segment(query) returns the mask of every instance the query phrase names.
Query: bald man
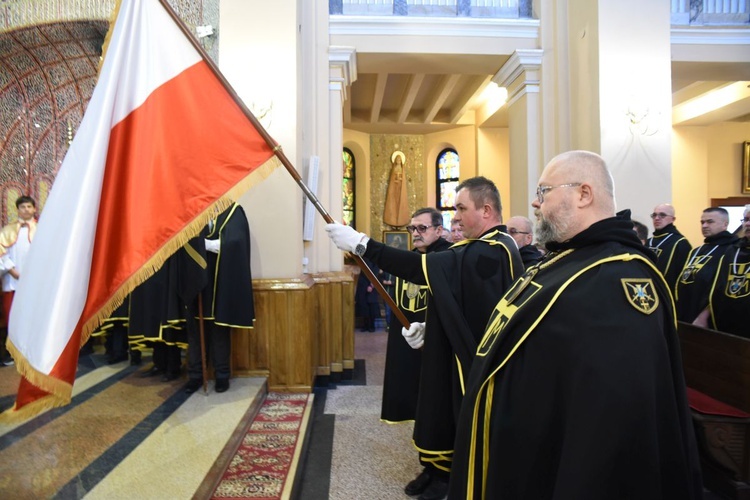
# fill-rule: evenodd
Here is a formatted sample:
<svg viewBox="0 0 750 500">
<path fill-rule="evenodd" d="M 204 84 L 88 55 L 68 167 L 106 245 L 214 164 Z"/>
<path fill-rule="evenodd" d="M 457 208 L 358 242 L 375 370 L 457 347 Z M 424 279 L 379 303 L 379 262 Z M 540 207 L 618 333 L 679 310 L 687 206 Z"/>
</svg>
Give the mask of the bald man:
<svg viewBox="0 0 750 500">
<path fill-rule="evenodd" d="M 691 250 L 676 284 L 675 291 L 677 320 L 692 323 L 703 310 L 708 306 L 711 289 L 718 267 L 719 260 L 728 247 L 733 246 L 739 238 L 728 231 L 729 217 L 727 210 L 720 207 L 709 207 L 704 210 L 700 220 L 702 232 L 705 239 L 702 245 Z"/>
<path fill-rule="evenodd" d="M 651 216 L 653 222 L 654 230 L 652 237 L 648 239 L 647 246 L 657 255 L 657 266 L 662 273 L 669 285 L 670 290 L 674 293 L 677 281 L 687 260 L 691 247 L 689 242 L 677 229 L 673 223 L 676 219 L 674 207 L 667 203 L 656 205 Z"/>
<path fill-rule="evenodd" d="M 518 246 L 522 261 L 526 269 L 543 260 L 544 256 L 540 251 L 533 243 L 533 224 L 528 218 L 521 216 L 514 216 L 507 221 L 506 226 L 509 234 L 516 242 Z"/>
<path fill-rule="evenodd" d="M 542 173 L 533 205 L 537 219 L 536 237 L 551 251 L 543 263 L 528 270 L 501 299 L 491 316 L 471 369 L 459 417 L 449 499 L 515 498 L 608 499 L 630 498 L 649 499 L 666 498 L 701 499 L 702 485 L 692 422 L 688 408 L 672 301 L 667 285 L 652 261 L 653 256 L 638 240 L 628 215 L 615 216 L 614 184 L 603 159 L 592 152 L 572 151 L 553 158 Z"/>
</svg>

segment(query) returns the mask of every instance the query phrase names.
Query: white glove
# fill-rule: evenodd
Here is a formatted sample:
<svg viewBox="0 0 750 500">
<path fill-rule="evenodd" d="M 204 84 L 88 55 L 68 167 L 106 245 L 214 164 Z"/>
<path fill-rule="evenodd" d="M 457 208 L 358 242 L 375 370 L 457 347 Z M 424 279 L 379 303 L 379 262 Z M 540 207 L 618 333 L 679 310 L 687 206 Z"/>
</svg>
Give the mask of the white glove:
<svg viewBox="0 0 750 500">
<path fill-rule="evenodd" d="M 412 322 L 408 330 L 404 327 L 402 327 L 402 334 L 405 339 L 410 346 L 414 349 L 418 349 L 422 347 L 424 343 L 425 326 L 425 322 Z"/>
<path fill-rule="evenodd" d="M 330 223 L 325 226 L 325 229 L 328 233 L 329 237 L 336 246 L 342 251 L 353 252 L 358 244 L 363 242 L 363 239 L 367 238 L 365 234 L 358 232 L 351 227 L 338 223 Z"/>
<path fill-rule="evenodd" d="M 213 240 L 205 239 L 205 247 L 207 252 L 212 252 L 218 254 L 220 251 L 220 241 L 217 239 Z"/>
</svg>

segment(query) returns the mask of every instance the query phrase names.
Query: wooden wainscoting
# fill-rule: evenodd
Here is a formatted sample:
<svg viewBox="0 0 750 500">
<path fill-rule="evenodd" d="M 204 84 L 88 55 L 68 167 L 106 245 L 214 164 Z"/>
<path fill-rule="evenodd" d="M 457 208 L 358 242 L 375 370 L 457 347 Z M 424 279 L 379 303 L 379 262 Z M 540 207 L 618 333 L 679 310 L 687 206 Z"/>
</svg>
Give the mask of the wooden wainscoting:
<svg viewBox="0 0 750 500">
<path fill-rule="evenodd" d="M 317 374 L 324 376 L 340 373 L 354 366 L 354 283 L 350 272 L 324 273 L 292 279 L 265 279 L 253 281 L 256 318 L 254 329 L 233 329 L 232 371 L 235 376 L 267 376 L 269 391 L 311 392 Z"/>
</svg>

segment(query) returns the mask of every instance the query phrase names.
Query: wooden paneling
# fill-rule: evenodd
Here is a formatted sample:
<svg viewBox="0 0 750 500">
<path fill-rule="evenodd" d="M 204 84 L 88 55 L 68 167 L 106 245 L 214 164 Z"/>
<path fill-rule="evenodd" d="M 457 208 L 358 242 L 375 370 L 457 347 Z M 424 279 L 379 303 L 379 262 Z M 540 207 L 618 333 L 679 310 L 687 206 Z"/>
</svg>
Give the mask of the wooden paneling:
<svg viewBox="0 0 750 500">
<path fill-rule="evenodd" d="M 347 368 L 353 368 L 354 342 L 353 280 L 349 272 L 329 273 L 288 280 L 257 280 L 253 281 L 256 316 L 254 329 L 233 329 L 232 369 L 234 376 L 268 376 L 269 391 L 309 392 L 313 388 L 315 375 L 329 375 Z"/>
</svg>

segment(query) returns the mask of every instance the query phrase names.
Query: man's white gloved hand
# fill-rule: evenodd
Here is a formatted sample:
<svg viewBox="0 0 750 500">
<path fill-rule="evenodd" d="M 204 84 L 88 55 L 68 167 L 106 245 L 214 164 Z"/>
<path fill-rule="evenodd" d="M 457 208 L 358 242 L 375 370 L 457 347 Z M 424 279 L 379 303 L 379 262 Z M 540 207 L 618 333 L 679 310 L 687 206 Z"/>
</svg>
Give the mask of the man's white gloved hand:
<svg viewBox="0 0 750 500">
<path fill-rule="evenodd" d="M 325 229 L 333 243 L 342 251 L 353 252 L 358 244 L 367 236 L 363 233 L 358 232 L 351 227 L 336 222 L 325 225 Z"/>
<path fill-rule="evenodd" d="M 205 245 L 206 251 L 216 253 L 218 254 L 220 250 L 220 241 L 217 239 L 213 240 L 205 239 Z"/>
<path fill-rule="evenodd" d="M 423 346 L 424 342 L 425 322 L 412 322 L 408 330 L 402 326 L 402 334 L 405 339 L 410 346 L 414 349 L 418 349 Z"/>
</svg>

